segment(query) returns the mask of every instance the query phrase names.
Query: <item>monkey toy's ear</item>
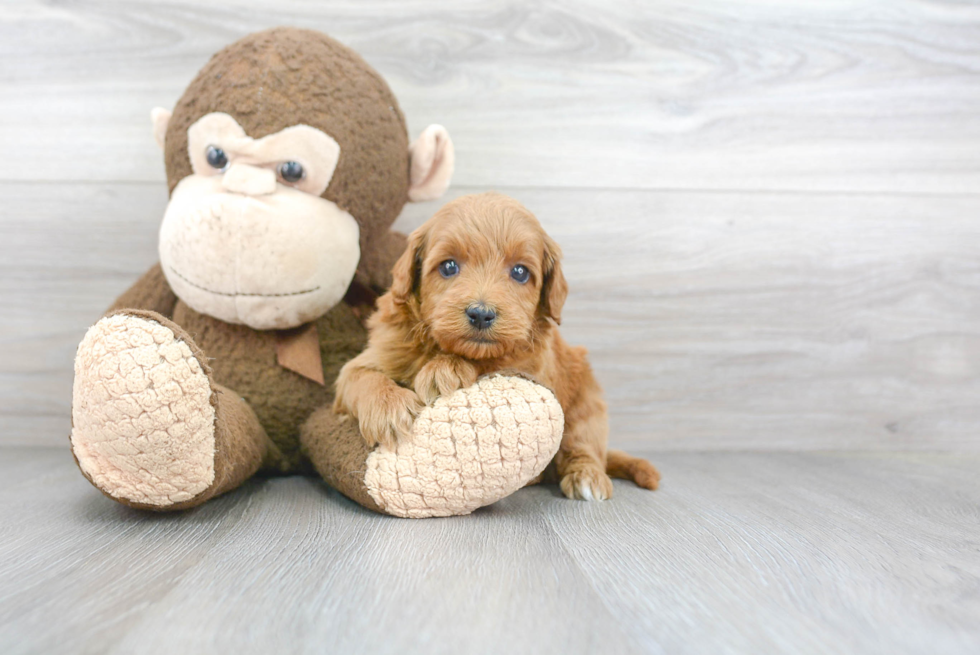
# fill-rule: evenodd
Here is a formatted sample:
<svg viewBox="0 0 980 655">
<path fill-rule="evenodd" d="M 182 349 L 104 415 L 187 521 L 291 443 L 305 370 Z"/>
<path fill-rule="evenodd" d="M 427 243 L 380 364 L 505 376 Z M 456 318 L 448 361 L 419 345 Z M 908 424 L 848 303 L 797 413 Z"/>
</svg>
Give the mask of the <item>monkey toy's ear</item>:
<svg viewBox="0 0 980 655">
<path fill-rule="evenodd" d="M 151 120 L 153 127 L 153 135 L 158 146 L 162 149 L 164 148 L 166 132 L 172 112 L 160 107 L 155 107 L 151 112 Z"/>
<path fill-rule="evenodd" d="M 410 185 L 408 193 L 410 201 L 416 202 L 436 199 L 442 195 L 448 187 L 454 168 L 454 147 L 446 129 L 440 125 L 429 125 L 409 148 L 410 160 Z"/>
</svg>

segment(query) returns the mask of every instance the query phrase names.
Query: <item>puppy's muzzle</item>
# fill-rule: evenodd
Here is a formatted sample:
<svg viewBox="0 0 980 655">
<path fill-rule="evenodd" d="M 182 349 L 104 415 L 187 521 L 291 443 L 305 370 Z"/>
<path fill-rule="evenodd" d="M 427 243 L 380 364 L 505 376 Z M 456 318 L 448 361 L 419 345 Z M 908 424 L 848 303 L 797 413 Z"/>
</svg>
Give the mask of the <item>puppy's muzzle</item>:
<svg viewBox="0 0 980 655">
<path fill-rule="evenodd" d="M 471 325 L 478 330 L 486 330 L 490 328 L 496 318 L 496 314 L 494 310 L 482 304 L 472 304 L 465 311 Z"/>
</svg>

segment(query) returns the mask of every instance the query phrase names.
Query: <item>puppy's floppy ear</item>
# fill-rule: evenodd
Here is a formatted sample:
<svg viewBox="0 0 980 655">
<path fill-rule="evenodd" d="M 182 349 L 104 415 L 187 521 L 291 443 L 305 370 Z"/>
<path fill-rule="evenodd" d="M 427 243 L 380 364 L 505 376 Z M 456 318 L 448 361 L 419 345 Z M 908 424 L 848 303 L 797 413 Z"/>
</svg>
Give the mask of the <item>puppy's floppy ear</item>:
<svg viewBox="0 0 980 655">
<path fill-rule="evenodd" d="M 561 310 L 567 297 L 568 287 L 560 262 L 562 255 L 561 248 L 546 234 L 543 260 L 542 264 L 543 278 L 539 307 L 542 314 L 551 317 L 556 323 L 561 324 Z"/>
<path fill-rule="evenodd" d="M 394 265 L 392 272 L 392 282 L 390 291 L 396 303 L 402 304 L 407 303 L 416 295 L 421 279 L 421 265 L 424 254 L 425 245 L 427 240 L 427 229 L 424 224 L 409 234 L 407 247 Z"/>
</svg>

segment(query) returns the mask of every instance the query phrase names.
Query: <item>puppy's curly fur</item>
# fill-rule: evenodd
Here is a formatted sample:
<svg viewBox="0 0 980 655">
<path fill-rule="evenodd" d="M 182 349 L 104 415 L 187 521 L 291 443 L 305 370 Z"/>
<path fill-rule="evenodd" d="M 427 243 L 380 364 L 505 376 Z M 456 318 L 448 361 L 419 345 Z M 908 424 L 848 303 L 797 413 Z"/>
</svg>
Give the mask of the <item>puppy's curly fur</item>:
<svg viewBox="0 0 980 655">
<path fill-rule="evenodd" d="M 344 366 L 337 381 L 335 411 L 355 417 L 369 446 L 381 443 L 392 449 L 399 439 L 410 439 L 413 420 L 422 406 L 475 382 L 480 375 L 499 371 L 522 372 L 553 390 L 564 411 L 565 425 L 560 450 L 544 476 L 556 479 L 567 497 L 600 501 L 613 495 L 610 476 L 628 479 L 647 489 L 657 489 L 660 475 L 650 463 L 618 451 L 607 451 L 607 407 L 582 347 L 569 347 L 557 329 L 568 288 L 561 267 L 561 251 L 528 210 L 512 198 L 490 193 L 462 197 L 448 204 L 409 236 L 409 247 L 395 265 L 391 290 L 378 299 L 378 311 L 368 320 L 369 342 L 367 349 Z"/>
</svg>

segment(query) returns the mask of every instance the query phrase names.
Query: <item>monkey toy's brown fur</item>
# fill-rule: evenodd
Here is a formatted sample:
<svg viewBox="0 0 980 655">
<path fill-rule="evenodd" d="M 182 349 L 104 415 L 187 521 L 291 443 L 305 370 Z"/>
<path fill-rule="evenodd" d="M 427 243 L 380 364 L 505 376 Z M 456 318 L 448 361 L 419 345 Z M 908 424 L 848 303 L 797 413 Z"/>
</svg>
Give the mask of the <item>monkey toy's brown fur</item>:
<svg viewBox="0 0 980 655">
<path fill-rule="evenodd" d="M 407 154 L 409 145 L 404 117 L 397 101 L 382 78 L 353 51 L 330 38 L 312 31 L 280 28 L 252 35 L 217 53 L 189 85 L 174 110 L 166 130 L 165 159 L 169 191 L 192 172 L 188 156 L 187 128 L 202 116 L 216 111 L 231 112 L 250 136 L 257 139 L 297 123 L 309 124 L 331 135 L 341 146 L 341 159 L 324 196 L 350 212 L 361 223 L 360 248 L 362 255 L 356 279 L 363 284 L 386 288 L 390 281 L 390 265 L 406 246 L 404 236 L 388 229 L 401 212 L 408 195 Z"/>
<path fill-rule="evenodd" d="M 165 145 L 166 169 L 170 190 L 192 173 L 188 155 L 187 128 L 204 115 L 220 111 L 231 113 L 251 137 L 260 138 L 296 123 L 308 124 L 328 132 L 341 145 L 341 158 L 331 182 L 323 196 L 349 211 L 359 222 L 361 256 L 356 278 L 360 284 L 380 290 L 388 286 L 391 264 L 404 248 L 405 238 L 388 230 L 407 200 L 409 147 L 404 118 L 397 102 L 382 79 L 357 54 L 326 36 L 305 30 L 278 29 L 250 36 L 216 54 L 197 76 L 177 104 L 167 127 Z M 343 363 L 360 352 L 365 343 L 365 332 L 352 307 L 342 301 L 315 322 L 326 385 L 318 385 L 277 364 L 277 333 L 226 322 L 194 310 L 177 297 L 157 264 L 113 304 L 109 311 L 148 316 L 165 325 L 201 352 L 200 362 L 208 369 L 215 391 L 217 449 L 229 458 L 217 461 L 216 481 L 210 488 L 190 500 L 165 506 L 173 510 L 198 504 L 241 483 L 261 465 L 281 471 L 297 470 L 301 462 L 297 432 L 317 408 L 329 407 L 333 394 L 329 384 Z M 126 504 L 154 509 L 139 502 L 115 497 Z"/>
<path fill-rule="evenodd" d="M 280 28 L 248 36 L 216 54 L 193 81 L 172 112 L 154 110 L 155 134 L 164 147 L 171 200 L 161 227 L 161 261 L 123 295 L 81 341 L 75 363 L 71 447 L 84 476 L 111 499 L 134 507 L 162 511 L 193 507 L 234 488 L 261 469 L 282 472 L 318 471 L 332 486 L 368 508 L 405 517 L 463 514 L 512 492 L 543 469 L 560 440 L 560 409 L 549 391 L 523 380 L 490 379 L 466 396 L 482 407 L 492 400 L 502 412 L 512 400 L 520 404 L 513 441 L 515 448 L 494 447 L 507 461 L 461 461 L 442 455 L 447 446 L 433 442 L 440 456 L 371 451 L 353 423 L 343 421 L 332 412 L 333 383 L 342 365 L 362 351 L 367 337 L 356 308 L 390 285 L 390 267 L 405 247 L 405 238 L 388 230 L 407 200 L 436 199 L 445 189 L 452 167 L 452 145 L 443 127 L 431 126 L 409 147 L 404 117 L 384 80 L 353 51 L 315 31 Z M 287 176 L 282 162 L 305 164 L 303 177 Z M 441 432 L 460 431 L 446 418 Z M 447 445 L 466 456 L 462 441 Z"/>
</svg>

